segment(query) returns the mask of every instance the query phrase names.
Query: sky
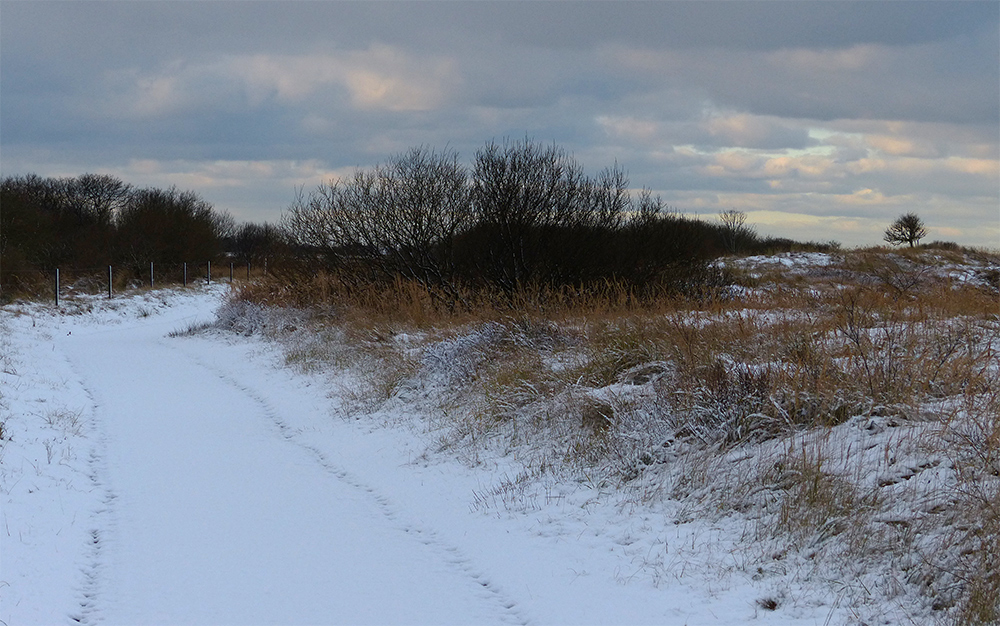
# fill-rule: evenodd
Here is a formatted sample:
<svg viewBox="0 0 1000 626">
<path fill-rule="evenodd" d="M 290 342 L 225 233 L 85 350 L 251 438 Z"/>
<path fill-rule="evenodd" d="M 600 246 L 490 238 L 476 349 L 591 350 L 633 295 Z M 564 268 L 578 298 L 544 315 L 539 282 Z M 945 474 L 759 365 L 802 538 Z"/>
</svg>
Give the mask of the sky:
<svg viewBox="0 0 1000 626">
<path fill-rule="evenodd" d="M 73 2 L 3 0 L 0 4 L 0 173 L 75 176 L 89 172 L 111 174 L 136 185 L 189 189 L 241 221 L 276 221 L 297 194 L 416 146 L 455 150 L 468 165 L 486 142 L 529 139 L 563 147 L 592 174 L 618 163 L 636 189 L 649 188 L 675 210 L 713 220 L 721 210 L 742 210 L 762 234 L 855 246 L 879 244 L 886 226 L 902 213 L 916 212 L 928 226 L 928 239 L 1000 249 L 1000 2 L 665 1 L 661 2 L 233 2 L 229 1 Z"/>
</svg>

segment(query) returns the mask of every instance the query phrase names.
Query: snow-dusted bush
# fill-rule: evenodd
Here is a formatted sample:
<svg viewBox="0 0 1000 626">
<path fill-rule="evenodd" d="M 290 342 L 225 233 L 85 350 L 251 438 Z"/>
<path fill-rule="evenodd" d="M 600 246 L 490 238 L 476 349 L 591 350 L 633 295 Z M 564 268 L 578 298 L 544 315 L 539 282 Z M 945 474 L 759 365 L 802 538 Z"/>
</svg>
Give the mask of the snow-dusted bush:
<svg viewBox="0 0 1000 626">
<path fill-rule="evenodd" d="M 422 351 L 421 358 L 422 372 L 429 384 L 443 384 L 448 386 L 463 385 L 468 383 L 489 356 L 489 347 L 497 345 L 506 334 L 504 327 L 497 322 L 488 322 L 468 332 L 430 344 Z"/>
<path fill-rule="evenodd" d="M 216 311 L 216 326 L 221 329 L 227 330 L 248 336 L 257 334 L 270 335 L 293 331 L 302 326 L 304 322 L 305 313 L 295 309 L 272 307 L 238 298 L 230 298 Z"/>
</svg>

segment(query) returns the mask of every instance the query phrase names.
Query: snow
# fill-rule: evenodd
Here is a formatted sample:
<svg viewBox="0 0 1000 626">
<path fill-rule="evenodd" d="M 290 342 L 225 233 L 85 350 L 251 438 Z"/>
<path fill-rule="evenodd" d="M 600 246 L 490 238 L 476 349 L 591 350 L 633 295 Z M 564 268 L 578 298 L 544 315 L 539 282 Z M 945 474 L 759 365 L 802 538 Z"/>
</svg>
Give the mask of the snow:
<svg viewBox="0 0 1000 626">
<path fill-rule="evenodd" d="M 843 622 L 849 614 L 821 592 L 804 594 L 794 575 L 773 577 L 742 562 L 748 551 L 745 525 L 737 519 L 692 516 L 679 502 L 642 496 L 642 482 L 626 493 L 599 482 L 535 482 L 523 477 L 523 467 L 500 455 L 466 463 L 435 447 L 434 419 L 410 419 L 405 401 L 373 413 L 358 413 L 344 393 L 362 373 L 307 372 L 287 367 L 279 348 L 259 337 L 229 332 L 176 333 L 214 320 L 225 286 L 124 295 L 110 302 L 82 296 L 56 311 L 49 305 L 19 303 L 0 310 L 0 419 L 4 424 L 0 469 L 0 620 L 6 624 L 458 624 L 819 624 Z M 460 351 L 471 349 L 459 338 L 427 356 L 430 371 Z M 761 609 L 759 600 L 780 599 L 779 611 Z M 274 323 L 261 311 L 254 328 Z"/>
<path fill-rule="evenodd" d="M 835 263 L 836 256 L 826 253 L 812 252 L 787 252 L 770 255 L 760 255 L 743 257 L 738 259 L 740 265 L 748 267 L 758 267 L 772 265 L 776 265 L 786 268 L 805 268 L 824 267 Z"/>
</svg>

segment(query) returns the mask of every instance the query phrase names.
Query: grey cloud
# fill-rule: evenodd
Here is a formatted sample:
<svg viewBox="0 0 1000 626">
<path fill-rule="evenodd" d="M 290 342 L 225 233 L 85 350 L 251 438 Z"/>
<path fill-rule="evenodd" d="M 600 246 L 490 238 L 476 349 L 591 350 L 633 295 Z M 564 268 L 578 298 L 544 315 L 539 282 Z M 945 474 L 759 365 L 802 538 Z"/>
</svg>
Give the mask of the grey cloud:
<svg viewBox="0 0 1000 626">
<path fill-rule="evenodd" d="M 93 57 L 105 62 L 125 50 L 132 59 L 157 59 L 180 52 L 187 55 L 220 51 L 238 53 L 262 49 L 292 53 L 312 49 L 318 42 L 337 47 L 365 47 L 374 40 L 390 40 L 425 49 L 504 42 L 535 47 L 585 49 L 606 41 L 658 47 L 770 50 L 791 47 L 842 47 L 860 43 L 903 45 L 941 40 L 999 20 L 1000 12 L 995 2 L 755 2 L 565 2 L 553 3 L 441 2 L 217 2 L 85 2 L 4 3 L 5 22 L 4 37 L 20 48 L 39 50 L 86 46 Z"/>
<path fill-rule="evenodd" d="M 959 34 L 1000 19 L 997 6 L 987 2 L 962 3 L 918 2 L 895 3 L 877 2 L 786 2 L 751 1 L 737 2 L 688 2 L 578 3 L 540 3 L 512 10 L 510 5 L 499 4 L 494 19 L 501 22 L 512 40 L 530 44 L 581 48 L 595 41 L 627 42 L 632 45 L 680 48 L 718 48 L 756 50 L 773 50 L 791 47 L 840 47 L 863 43 L 902 45 L 934 41 Z"/>
<path fill-rule="evenodd" d="M 855 94 L 852 99 L 823 88 L 834 77 L 821 75 L 798 86 L 801 93 L 796 99 L 767 78 L 770 68 L 749 66 L 727 51 L 747 50 L 759 53 L 798 48 L 839 49 L 865 43 L 892 46 L 938 43 L 965 36 L 974 50 L 956 51 L 954 60 L 995 59 L 996 54 L 969 54 L 995 50 L 995 27 L 999 19 L 996 3 L 773 2 L 487 3 L 230 3 L 77 3 L 6 3 L 2 23 L 4 47 L 18 49 L 20 56 L 70 62 L 84 72 L 112 66 L 152 69 L 166 61 L 211 58 L 220 54 L 303 54 L 320 50 L 364 49 L 375 42 L 390 42 L 412 51 L 445 51 L 473 64 L 468 73 L 473 93 L 486 103 L 522 106 L 538 103 L 543 94 L 576 88 L 606 94 L 617 73 L 615 67 L 588 79 L 585 69 L 591 53 L 610 45 L 642 49 L 686 51 L 684 80 L 704 79 L 725 105 L 745 103 L 759 113 L 803 116 L 803 111 L 823 119 L 850 116 L 857 99 L 872 99 L 873 94 Z M 947 90 L 992 92 L 988 76 L 996 74 L 990 61 L 971 76 L 983 80 L 961 80 L 962 63 L 950 62 L 946 45 L 921 60 L 920 67 L 938 65 L 937 74 L 954 77 Z M 910 106 L 934 109 L 942 90 L 933 90 Z M 892 86 L 904 100 L 910 96 L 899 84 Z M 640 75 L 633 82 L 638 90 L 649 76 Z M 4 70 L 17 63 L 4 54 Z M 804 80 L 800 75 L 774 78 Z"/>
<path fill-rule="evenodd" d="M 995 121 L 1000 115 L 1000 75 L 994 62 L 991 71 L 963 65 L 954 48 L 964 46 L 965 40 L 902 48 L 879 46 L 858 46 L 846 49 L 800 49 L 771 52 L 750 52 L 738 55 L 719 49 L 677 51 L 618 48 L 615 53 L 623 70 L 633 77 L 637 91 L 650 84 L 665 88 L 700 89 L 719 105 L 768 115 L 825 120 L 851 118 L 981 123 Z M 994 37 L 983 34 L 979 48 L 990 48 L 985 41 Z M 946 65 L 941 59 L 950 55 L 954 62 Z M 991 57 L 995 60 L 1000 50 L 993 48 Z"/>
<path fill-rule="evenodd" d="M 450 146 L 469 161 L 486 140 L 508 137 L 559 142 L 593 172 L 616 161 L 630 172 L 632 184 L 667 191 L 678 205 L 749 194 L 782 210 L 808 210 L 807 193 L 817 193 L 816 213 L 849 210 L 829 198 L 870 187 L 892 197 L 907 193 L 953 199 L 957 206 L 983 207 L 982 197 L 997 199 L 995 179 L 950 169 L 849 171 L 847 166 L 869 156 L 997 159 L 1000 112 L 1000 4 L 989 2 L 651 2 L 605 3 L 85 2 L 3 2 L 0 26 L 0 132 L 4 173 L 76 166 L 82 172 L 143 159 L 197 163 L 203 160 L 316 160 L 331 168 L 369 165 L 413 145 Z M 831 174 L 811 177 L 794 168 L 775 190 L 763 172 L 710 171 L 717 154 L 736 147 L 755 155 L 816 148 L 811 129 L 834 131 Z M 257 216 L 285 205 L 291 193 L 286 180 L 275 193 L 253 178 L 212 189 L 212 200 Z M 247 65 L 253 60 L 272 62 L 267 72 Z M 685 153 L 674 146 L 695 146 L 696 153 Z M 979 219 L 995 222 L 995 211 Z"/>
</svg>

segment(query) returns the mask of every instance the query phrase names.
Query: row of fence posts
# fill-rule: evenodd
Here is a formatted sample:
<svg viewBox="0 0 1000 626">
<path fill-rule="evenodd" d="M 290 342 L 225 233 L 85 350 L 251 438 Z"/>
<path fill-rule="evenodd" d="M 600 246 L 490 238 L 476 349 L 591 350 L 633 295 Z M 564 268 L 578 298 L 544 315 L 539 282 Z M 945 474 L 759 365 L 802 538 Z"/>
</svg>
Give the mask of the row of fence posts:
<svg viewBox="0 0 1000 626">
<path fill-rule="evenodd" d="M 107 291 L 108 299 L 113 299 L 113 266 L 109 265 L 107 272 Z M 55 268 L 55 305 L 59 307 L 60 285 L 60 268 Z M 149 268 L 149 285 L 150 289 L 154 288 L 155 275 L 154 274 L 154 263 L 150 261 Z M 188 264 L 183 262 L 183 276 L 182 283 L 185 288 L 188 284 Z M 212 280 L 212 263 L 207 261 L 206 284 L 211 284 Z M 230 263 L 229 272 L 229 282 L 234 283 L 234 263 Z M 250 280 L 251 265 L 247 263 L 246 270 L 247 280 Z M 266 262 L 265 260 L 264 270 L 266 274 Z"/>
</svg>

